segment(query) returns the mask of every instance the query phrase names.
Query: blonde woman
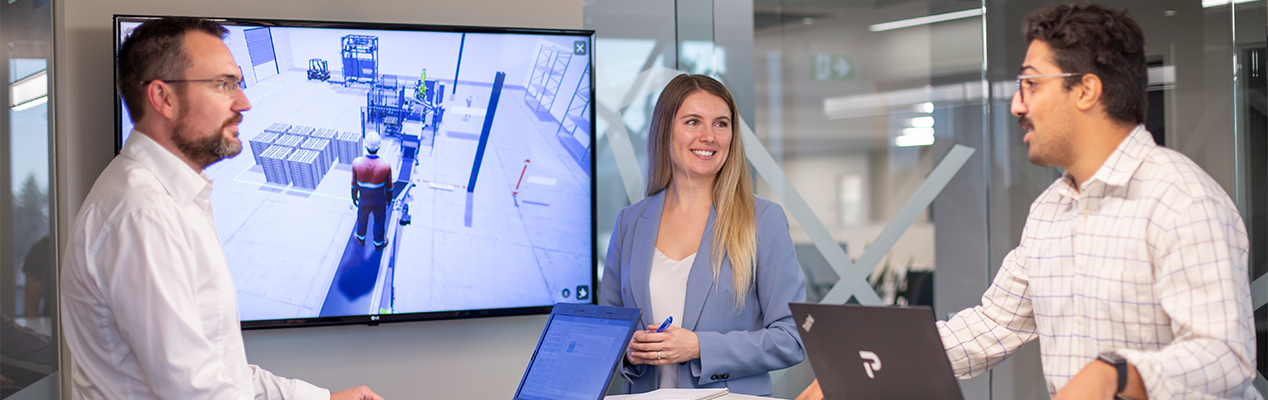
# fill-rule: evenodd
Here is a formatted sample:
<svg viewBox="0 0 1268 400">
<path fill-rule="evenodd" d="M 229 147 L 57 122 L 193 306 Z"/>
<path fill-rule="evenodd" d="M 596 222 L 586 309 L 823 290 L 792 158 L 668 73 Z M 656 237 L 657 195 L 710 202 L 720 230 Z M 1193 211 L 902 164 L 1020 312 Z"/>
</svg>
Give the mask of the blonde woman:
<svg viewBox="0 0 1268 400">
<path fill-rule="evenodd" d="M 648 168 L 647 198 L 620 211 L 606 258 L 601 297 L 605 305 L 641 308 L 645 330 L 636 332 L 627 349 L 622 368 L 625 393 L 639 393 L 661 388 L 729 388 L 731 392 L 765 396 L 774 393 L 769 371 L 793 366 L 804 359 L 804 351 L 787 303 L 805 301 L 805 281 L 796 259 L 785 215 L 780 205 L 755 196 L 739 132 L 735 102 L 722 83 L 703 75 L 679 75 L 666 86 L 653 111 L 647 148 Z M 655 330 L 671 316 L 672 324 L 660 333 Z"/>
</svg>

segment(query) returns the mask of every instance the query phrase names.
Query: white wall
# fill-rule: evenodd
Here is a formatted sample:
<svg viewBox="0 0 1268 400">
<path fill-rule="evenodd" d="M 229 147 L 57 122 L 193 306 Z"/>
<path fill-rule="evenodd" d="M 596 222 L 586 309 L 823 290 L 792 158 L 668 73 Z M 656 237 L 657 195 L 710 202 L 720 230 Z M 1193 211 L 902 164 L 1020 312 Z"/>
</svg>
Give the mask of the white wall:
<svg viewBox="0 0 1268 400">
<path fill-rule="evenodd" d="M 56 140 L 56 173 L 58 227 L 63 244 L 77 211 L 93 182 L 113 156 L 112 14 L 180 15 L 350 21 L 578 29 L 582 27 L 582 0 L 396 0 L 376 2 L 353 2 L 329 0 L 279 0 L 273 1 L 227 0 L 194 2 L 157 0 L 54 0 L 54 96 Z M 248 360 L 283 376 L 299 378 L 337 390 L 367 383 L 386 398 L 481 399 L 511 397 L 545 321 L 541 315 L 467 320 L 386 324 L 378 327 L 353 326 L 255 331 L 245 333 Z"/>
<path fill-rule="evenodd" d="M 467 34 L 463 52 L 463 58 L 458 80 L 493 84 L 497 72 L 503 72 L 507 74 L 503 85 L 522 85 L 527 79 L 537 55 L 538 41 L 551 37 L 519 36 L 505 36 L 476 33 Z M 452 73 L 445 78 L 452 79 Z M 571 41 L 567 46 L 562 48 L 570 48 Z M 559 41 L 563 38 L 553 38 Z"/>
<path fill-rule="evenodd" d="M 289 50 L 294 54 L 294 65 L 284 65 L 284 69 L 307 69 L 307 61 L 312 58 L 320 58 L 326 60 L 331 71 L 337 75 L 342 68 L 341 38 L 349 34 L 368 35 L 378 37 L 379 49 L 379 74 L 398 74 L 404 83 L 417 80 L 422 68 L 427 68 L 429 79 L 452 79 L 457 60 L 462 33 L 443 32 L 359 31 L 337 29 L 275 28 L 274 32 L 287 31 L 290 38 Z M 274 40 L 279 53 L 284 50 Z"/>
</svg>

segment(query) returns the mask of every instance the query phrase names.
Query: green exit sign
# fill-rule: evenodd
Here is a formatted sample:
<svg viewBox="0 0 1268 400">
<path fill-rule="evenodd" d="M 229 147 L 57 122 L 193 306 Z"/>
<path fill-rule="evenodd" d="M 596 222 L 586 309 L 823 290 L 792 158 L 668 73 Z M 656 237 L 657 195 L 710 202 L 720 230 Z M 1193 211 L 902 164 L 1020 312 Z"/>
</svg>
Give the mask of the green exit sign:
<svg viewBox="0 0 1268 400">
<path fill-rule="evenodd" d="M 816 81 L 850 81 L 854 79 L 854 63 L 852 57 L 845 55 L 822 53 L 817 53 L 812 56 L 812 79 Z"/>
</svg>

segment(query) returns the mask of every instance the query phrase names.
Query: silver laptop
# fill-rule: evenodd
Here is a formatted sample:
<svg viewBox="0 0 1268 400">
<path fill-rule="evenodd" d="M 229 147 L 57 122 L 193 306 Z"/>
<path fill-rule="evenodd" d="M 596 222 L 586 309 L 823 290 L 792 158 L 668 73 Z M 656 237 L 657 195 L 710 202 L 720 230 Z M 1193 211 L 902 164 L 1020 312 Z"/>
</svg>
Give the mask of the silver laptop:
<svg viewBox="0 0 1268 400">
<path fill-rule="evenodd" d="M 846 305 L 791 303 L 790 307 L 802 338 L 811 366 L 827 400 L 870 399 L 963 399 L 936 327 L 932 310 L 926 307 L 901 308 Z"/>
<path fill-rule="evenodd" d="M 637 308 L 625 308 L 580 304 L 560 303 L 555 305 L 515 395 L 515 400 L 599 400 L 603 398 L 640 318 L 641 310 Z"/>
</svg>

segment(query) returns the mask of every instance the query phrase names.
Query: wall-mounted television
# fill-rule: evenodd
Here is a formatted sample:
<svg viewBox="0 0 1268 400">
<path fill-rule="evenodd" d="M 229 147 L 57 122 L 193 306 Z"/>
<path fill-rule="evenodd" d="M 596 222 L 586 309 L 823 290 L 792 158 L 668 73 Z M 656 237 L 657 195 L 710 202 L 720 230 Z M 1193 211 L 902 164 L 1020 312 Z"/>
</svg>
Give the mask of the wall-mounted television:
<svg viewBox="0 0 1268 400">
<path fill-rule="evenodd" d="M 240 318 L 245 329 L 548 313 L 555 303 L 596 303 L 597 269 L 595 226 L 593 31 L 217 18 L 230 31 L 224 40 L 242 71 L 241 88 L 253 105 L 238 128 L 243 151 L 204 170 L 214 181 L 212 204 L 215 222 L 237 290 Z M 352 162 L 366 154 L 366 137 L 381 136 L 378 158 L 392 167 L 390 199 L 383 209 L 383 236 L 376 239 L 376 214 L 370 211 L 364 243 L 357 233 L 359 210 L 352 202 Z M 116 152 L 125 144 L 133 128 L 125 106 L 116 95 Z M 115 52 L 136 26 L 154 16 L 115 16 Z"/>
</svg>

